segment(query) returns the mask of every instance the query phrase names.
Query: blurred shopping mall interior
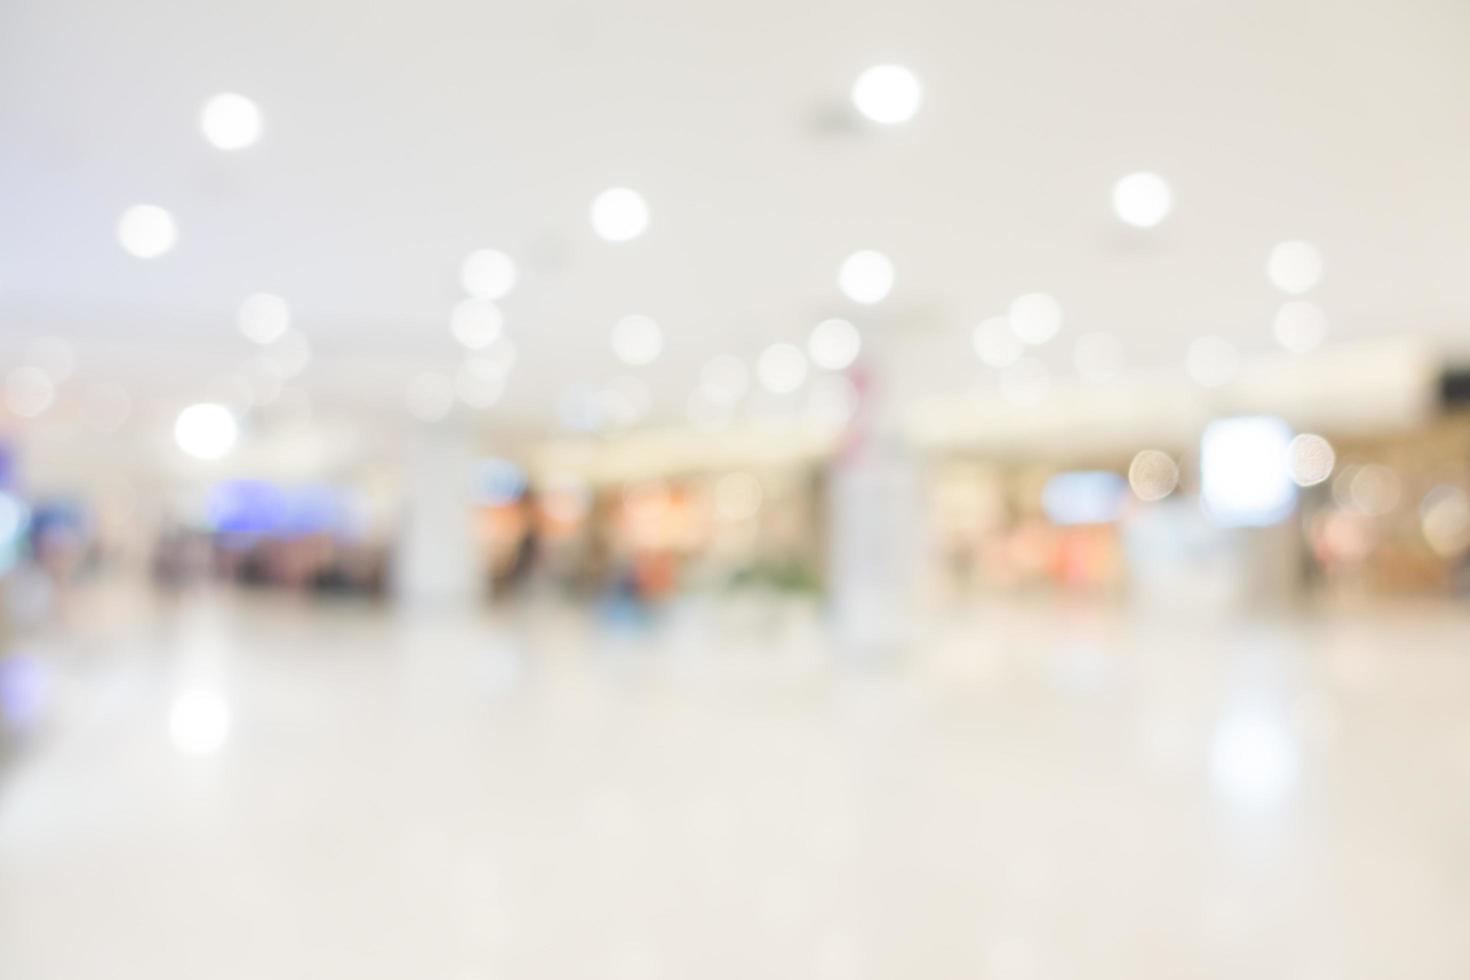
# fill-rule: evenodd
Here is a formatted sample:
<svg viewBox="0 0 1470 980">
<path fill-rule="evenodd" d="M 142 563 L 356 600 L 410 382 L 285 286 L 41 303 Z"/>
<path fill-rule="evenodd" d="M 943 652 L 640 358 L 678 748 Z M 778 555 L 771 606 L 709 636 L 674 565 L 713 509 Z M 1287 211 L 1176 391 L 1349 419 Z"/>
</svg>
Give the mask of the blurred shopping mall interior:
<svg viewBox="0 0 1470 980">
<path fill-rule="evenodd" d="M 1470 6 L 1461 0 L 1344 4 L 1315 0 L 951 0 L 749 3 L 264 0 L 0 3 L 0 978 L 22 980 L 894 978 L 1339 980 L 1470 977 L 1470 354 Z"/>
</svg>

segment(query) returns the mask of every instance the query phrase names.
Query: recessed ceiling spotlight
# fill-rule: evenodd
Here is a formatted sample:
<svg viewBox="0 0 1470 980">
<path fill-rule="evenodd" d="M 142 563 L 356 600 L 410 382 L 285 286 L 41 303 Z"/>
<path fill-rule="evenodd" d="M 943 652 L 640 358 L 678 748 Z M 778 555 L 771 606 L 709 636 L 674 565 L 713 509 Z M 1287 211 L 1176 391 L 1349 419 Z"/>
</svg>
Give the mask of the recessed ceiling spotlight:
<svg viewBox="0 0 1470 980">
<path fill-rule="evenodd" d="M 290 327 L 291 315 L 289 305 L 282 297 L 268 293 L 258 293 L 248 296 L 241 304 L 237 313 L 237 322 L 242 334 L 248 339 L 259 344 L 270 344 L 282 337 Z"/>
<path fill-rule="evenodd" d="M 611 345 L 616 356 L 627 365 L 634 366 L 648 365 L 657 359 L 662 349 L 662 332 L 656 320 L 644 315 L 635 314 L 621 318 L 615 323 L 611 335 Z"/>
<path fill-rule="evenodd" d="M 886 125 L 898 124 L 910 120 L 921 107 L 923 95 L 922 84 L 910 70 L 900 65 L 884 64 L 869 68 L 860 74 L 852 86 L 851 97 L 854 105 L 863 116 L 875 122 Z"/>
<path fill-rule="evenodd" d="M 120 217 L 116 231 L 119 242 L 125 251 L 137 258 L 148 259 L 159 257 L 172 249 L 177 242 L 177 227 L 171 214 L 161 207 L 147 204 L 139 204 L 128 207 Z"/>
<path fill-rule="evenodd" d="M 472 297 L 489 300 L 500 300 L 513 289 L 518 279 L 518 271 L 514 260 L 504 252 L 492 249 L 481 249 L 469 253 L 461 263 L 461 281 L 464 289 Z"/>
<path fill-rule="evenodd" d="M 806 357 L 800 349 L 791 343 L 774 343 L 763 350 L 757 361 L 756 373 L 761 385 L 774 394 L 787 394 L 796 390 L 804 383 L 808 370 Z"/>
<path fill-rule="evenodd" d="M 839 371 L 849 367 L 856 359 L 861 350 L 861 335 L 855 326 L 847 320 L 833 318 L 822 321 L 813 328 L 808 341 L 808 352 L 813 363 L 824 370 Z"/>
<path fill-rule="evenodd" d="M 1318 285 L 1325 271 L 1325 259 L 1321 251 L 1311 243 L 1303 241 L 1285 241 L 1274 246 L 1268 255 L 1267 268 L 1268 279 L 1279 289 L 1290 294 L 1306 293 Z"/>
<path fill-rule="evenodd" d="M 1273 318 L 1273 333 L 1278 343 L 1285 349 L 1294 353 L 1303 354 L 1316 349 L 1325 341 L 1330 328 L 1325 312 L 1317 304 L 1304 300 L 1293 300 L 1282 304 Z"/>
<path fill-rule="evenodd" d="M 603 191 L 595 197 L 590 207 L 589 216 L 593 229 L 598 236 L 610 242 L 625 242 L 640 236 L 647 228 L 649 221 L 649 208 L 643 196 L 636 191 L 625 187 L 615 187 Z"/>
<path fill-rule="evenodd" d="M 1040 345 L 1053 338 L 1059 332 L 1063 319 L 1062 309 L 1059 302 L 1051 295 L 1040 292 L 1024 294 L 1015 298 L 1008 307 L 1008 321 L 1011 329 L 1018 338 L 1027 344 Z"/>
<path fill-rule="evenodd" d="M 1159 225 L 1172 211 L 1173 198 L 1170 186 L 1160 175 L 1150 172 L 1138 172 L 1123 177 L 1115 183 L 1112 192 L 1113 207 L 1119 219 L 1129 225 L 1140 228 L 1149 228 Z"/>
<path fill-rule="evenodd" d="M 227 151 L 239 150 L 254 144 L 259 138 L 263 129 L 263 118 L 260 110 L 254 101 L 236 93 L 220 93 L 207 100 L 201 110 L 200 127 L 207 141 L 216 148 Z"/>
<path fill-rule="evenodd" d="M 1012 331 L 1005 315 L 985 319 L 973 328 L 971 342 L 977 357 L 989 367 L 1000 368 L 1008 367 L 1020 359 L 1024 352 L 1021 342 Z"/>
<path fill-rule="evenodd" d="M 499 337 L 503 326 L 503 315 L 498 307 L 488 299 L 468 298 L 457 303 L 451 314 L 450 329 L 454 338 L 465 347 L 472 349 L 481 349 L 489 346 Z"/>
<path fill-rule="evenodd" d="M 839 288 L 850 299 L 858 303 L 870 305 L 881 301 L 889 294 L 894 284 L 895 274 L 893 263 L 885 254 L 873 250 L 861 250 L 848 256 L 840 267 L 838 277 Z"/>
<path fill-rule="evenodd" d="M 209 461 L 221 459 L 233 449 L 238 437 L 238 425 L 234 415 L 226 406 L 215 403 L 196 403 L 182 410 L 176 419 L 173 431 L 176 443 L 185 454 L 197 459 Z"/>
</svg>

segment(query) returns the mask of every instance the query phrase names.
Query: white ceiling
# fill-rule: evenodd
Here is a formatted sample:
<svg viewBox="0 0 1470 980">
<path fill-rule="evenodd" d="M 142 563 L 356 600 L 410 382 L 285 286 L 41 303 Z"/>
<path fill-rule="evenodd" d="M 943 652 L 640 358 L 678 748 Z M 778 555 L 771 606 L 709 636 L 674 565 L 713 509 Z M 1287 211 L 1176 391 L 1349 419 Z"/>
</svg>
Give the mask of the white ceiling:
<svg viewBox="0 0 1470 980">
<path fill-rule="evenodd" d="M 898 367 L 895 385 L 907 394 L 964 387 L 981 371 L 968 346 L 968 326 L 1021 292 L 1046 289 L 1063 301 L 1068 325 L 1046 356 L 1063 367 L 1069 338 L 1088 328 L 1117 332 L 1136 366 L 1179 365 L 1190 338 L 1209 331 L 1229 336 L 1248 354 L 1270 350 L 1270 316 L 1281 299 L 1262 274 L 1267 249 L 1287 237 L 1319 243 L 1330 265 L 1318 298 L 1341 340 L 1407 332 L 1454 343 L 1470 322 L 1470 6 L 1460 0 L 1367 5 L 1313 0 L 1189 0 L 938 2 L 506 2 L 289 0 L 217 3 L 6 0 L 0 13 L 0 353 L 44 332 L 75 341 L 85 378 L 116 377 L 158 399 L 192 399 L 252 352 L 233 324 L 238 301 L 257 289 L 286 295 L 318 353 L 305 381 L 323 404 L 399 406 L 410 373 L 457 360 L 447 329 L 461 255 L 473 247 L 500 247 L 519 258 L 524 279 L 503 305 L 522 355 L 505 402 L 486 417 L 512 424 L 548 417 L 558 391 L 623 375 L 606 342 L 612 321 L 632 311 L 654 315 L 666 328 L 666 356 L 643 374 L 665 414 L 679 410 L 702 361 L 724 350 L 749 356 L 774 339 L 799 339 L 819 317 L 846 311 Z M 881 60 L 908 64 L 926 83 L 926 104 L 911 125 L 882 130 L 852 121 L 844 97 L 858 71 Z M 266 138 L 246 151 L 226 155 L 204 144 L 195 121 L 203 99 L 225 89 L 251 95 L 267 114 Z M 1138 168 L 1162 172 L 1176 192 L 1175 214 L 1155 232 L 1125 231 L 1109 214 L 1110 183 Z M 590 197 L 615 183 L 641 189 L 653 210 L 649 233 L 626 246 L 595 240 L 585 220 Z M 181 225 L 178 249 L 151 263 L 126 256 L 112 232 L 121 209 L 140 200 L 169 207 Z M 894 294 L 874 311 L 849 307 L 834 286 L 840 258 L 861 246 L 887 251 L 899 270 Z"/>
</svg>

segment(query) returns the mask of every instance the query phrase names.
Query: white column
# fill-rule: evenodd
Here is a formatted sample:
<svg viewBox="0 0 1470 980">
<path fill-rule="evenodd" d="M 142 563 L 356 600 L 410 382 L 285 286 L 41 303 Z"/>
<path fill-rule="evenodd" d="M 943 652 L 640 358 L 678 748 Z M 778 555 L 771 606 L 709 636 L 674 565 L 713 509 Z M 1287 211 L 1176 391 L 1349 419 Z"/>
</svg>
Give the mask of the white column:
<svg viewBox="0 0 1470 980">
<path fill-rule="evenodd" d="M 393 583 L 395 599 L 414 605 L 471 605 L 484 595 L 482 563 L 475 539 L 473 520 L 475 455 L 469 432 L 451 423 L 418 426 L 410 435 L 404 454 L 404 506 L 394 554 Z"/>
<path fill-rule="evenodd" d="M 914 637 L 922 550 L 920 463 L 913 449 L 905 444 L 882 375 L 872 367 L 882 359 L 875 358 L 852 372 L 860 393 L 860 407 L 845 444 L 833 462 L 829 473 L 828 586 L 834 629 L 842 645 L 858 652 L 879 652 L 899 648 Z"/>
</svg>

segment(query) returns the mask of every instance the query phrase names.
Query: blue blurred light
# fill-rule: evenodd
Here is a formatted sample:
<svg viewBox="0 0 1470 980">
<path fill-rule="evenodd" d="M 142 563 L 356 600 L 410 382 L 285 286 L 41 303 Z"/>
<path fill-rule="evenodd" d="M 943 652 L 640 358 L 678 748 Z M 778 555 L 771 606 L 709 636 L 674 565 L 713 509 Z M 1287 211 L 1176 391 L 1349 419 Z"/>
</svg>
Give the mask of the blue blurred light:
<svg viewBox="0 0 1470 980">
<path fill-rule="evenodd" d="M 36 728 L 43 719 L 48 699 L 49 680 L 44 663 L 29 654 L 15 653 L 8 655 L 0 654 L 0 725 L 18 733 L 26 733 Z"/>
<path fill-rule="evenodd" d="M 324 533 L 335 533 L 343 529 L 345 508 L 340 495 L 334 488 L 322 485 L 308 485 L 288 490 L 286 497 L 286 508 L 278 533 L 285 536 L 300 536 Z"/>
<path fill-rule="evenodd" d="M 478 484 L 478 491 L 481 502 L 491 505 L 502 505 L 516 502 L 524 494 L 527 483 L 526 475 L 520 466 L 510 460 L 497 457 L 491 457 L 481 461 Z"/>
<path fill-rule="evenodd" d="M 219 482 L 211 488 L 206 504 L 206 524 L 215 533 L 235 535 L 265 535 L 292 537 L 323 533 L 340 533 L 347 529 L 347 509 L 338 489 L 323 485 L 283 487 L 264 480 L 237 479 Z"/>
<path fill-rule="evenodd" d="M 1068 525 L 1108 523 L 1116 520 L 1121 512 L 1127 489 L 1126 481 L 1118 474 L 1107 471 L 1071 471 L 1055 475 L 1044 485 L 1042 493 L 1042 507 L 1048 519 L 1057 524 Z"/>
<path fill-rule="evenodd" d="M 219 482 L 211 488 L 206 504 L 206 521 L 209 529 L 217 533 L 244 534 L 272 534 L 283 522 L 287 509 L 286 495 L 283 489 L 267 481 L 242 479 Z"/>
</svg>

